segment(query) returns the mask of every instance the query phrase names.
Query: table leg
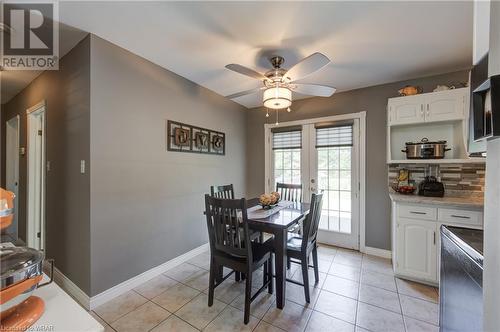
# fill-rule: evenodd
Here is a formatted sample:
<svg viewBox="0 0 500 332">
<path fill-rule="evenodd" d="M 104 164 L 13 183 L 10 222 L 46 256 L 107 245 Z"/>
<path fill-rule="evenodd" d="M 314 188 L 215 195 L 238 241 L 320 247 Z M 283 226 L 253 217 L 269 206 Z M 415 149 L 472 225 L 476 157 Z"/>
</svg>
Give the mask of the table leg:
<svg viewBox="0 0 500 332">
<path fill-rule="evenodd" d="M 286 257 L 287 233 L 286 229 L 282 230 L 278 230 L 275 234 L 275 262 L 276 284 L 276 304 L 278 309 L 283 309 L 285 304 L 286 284 Z"/>
</svg>

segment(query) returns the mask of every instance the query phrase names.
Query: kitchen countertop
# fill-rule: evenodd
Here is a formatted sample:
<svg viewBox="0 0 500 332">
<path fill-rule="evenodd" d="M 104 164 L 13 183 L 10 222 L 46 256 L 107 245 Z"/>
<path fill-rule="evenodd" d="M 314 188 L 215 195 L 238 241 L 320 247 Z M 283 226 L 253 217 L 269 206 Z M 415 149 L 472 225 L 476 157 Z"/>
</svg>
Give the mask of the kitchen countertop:
<svg viewBox="0 0 500 332">
<path fill-rule="evenodd" d="M 473 195 L 469 196 L 448 196 L 445 192 L 445 197 L 427 197 L 416 195 L 417 194 L 406 195 L 398 193 L 391 188 L 389 188 L 389 195 L 392 201 L 402 202 L 406 203 L 423 204 L 438 205 L 442 206 L 464 208 L 479 209 L 483 209 L 484 205 L 484 198 L 480 196 Z"/>
<path fill-rule="evenodd" d="M 65 292 L 54 282 L 46 286 L 35 290 L 33 295 L 38 296 L 44 300 L 45 304 L 45 313 L 34 324 L 29 330 L 38 331 L 69 332 L 79 332 L 83 331 L 88 332 L 104 332 L 104 327 L 83 308 Z M 44 283 L 50 279 L 44 274 Z"/>
</svg>

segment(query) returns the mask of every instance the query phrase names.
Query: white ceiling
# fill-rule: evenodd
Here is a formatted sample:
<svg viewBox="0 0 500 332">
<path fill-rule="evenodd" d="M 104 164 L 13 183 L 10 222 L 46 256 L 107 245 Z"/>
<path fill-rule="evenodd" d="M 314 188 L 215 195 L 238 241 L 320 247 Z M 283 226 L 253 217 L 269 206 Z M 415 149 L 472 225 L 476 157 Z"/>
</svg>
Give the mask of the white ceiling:
<svg viewBox="0 0 500 332">
<path fill-rule="evenodd" d="M 223 67 L 229 63 L 237 63 L 264 71 L 270 68 L 267 57 L 274 54 L 283 55 L 286 60 L 284 67 L 288 68 L 304 57 L 314 52 L 322 52 L 332 60 L 332 64 L 303 81 L 334 85 L 340 91 L 462 69 L 471 65 L 472 49 L 472 2 L 377 2 L 352 2 L 160 2 L 60 2 L 60 20 L 64 23 L 95 34 L 222 95 L 227 95 L 259 86 L 260 82 L 232 72 Z M 237 98 L 239 103 L 247 107 L 261 106 L 261 94 Z"/>
</svg>

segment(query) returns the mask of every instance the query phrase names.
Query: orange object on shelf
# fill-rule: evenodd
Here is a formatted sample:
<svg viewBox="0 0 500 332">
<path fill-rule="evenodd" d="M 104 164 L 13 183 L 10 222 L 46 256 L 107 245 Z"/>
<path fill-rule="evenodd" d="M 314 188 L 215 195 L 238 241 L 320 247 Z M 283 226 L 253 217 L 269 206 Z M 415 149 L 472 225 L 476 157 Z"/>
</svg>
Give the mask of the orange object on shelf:
<svg viewBox="0 0 500 332">
<path fill-rule="evenodd" d="M 25 331 L 30 327 L 40 318 L 44 311 L 45 305 L 42 299 L 36 296 L 32 296 L 27 299 L 21 303 L 14 307 L 9 309 L 4 312 L 0 313 L 0 331 Z"/>
<path fill-rule="evenodd" d="M 0 187 L 0 231 L 10 226 L 13 220 L 13 216 L 14 202 L 15 194 Z"/>
</svg>

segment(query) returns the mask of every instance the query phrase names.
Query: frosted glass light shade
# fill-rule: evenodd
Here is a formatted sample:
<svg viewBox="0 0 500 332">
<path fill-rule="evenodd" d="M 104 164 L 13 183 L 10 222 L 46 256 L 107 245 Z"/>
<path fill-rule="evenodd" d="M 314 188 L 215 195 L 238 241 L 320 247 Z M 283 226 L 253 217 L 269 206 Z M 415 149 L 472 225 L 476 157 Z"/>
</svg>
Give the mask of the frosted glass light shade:
<svg viewBox="0 0 500 332">
<path fill-rule="evenodd" d="M 292 102 L 292 92 L 290 89 L 282 87 L 273 87 L 265 90 L 263 94 L 263 103 L 265 107 L 272 109 L 282 109 L 286 108 L 290 106 Z"/>
</svg>

